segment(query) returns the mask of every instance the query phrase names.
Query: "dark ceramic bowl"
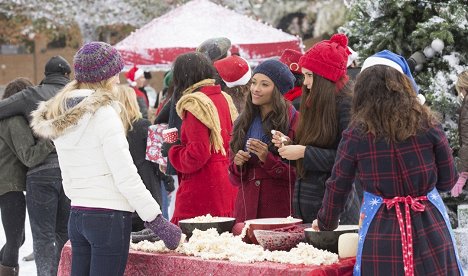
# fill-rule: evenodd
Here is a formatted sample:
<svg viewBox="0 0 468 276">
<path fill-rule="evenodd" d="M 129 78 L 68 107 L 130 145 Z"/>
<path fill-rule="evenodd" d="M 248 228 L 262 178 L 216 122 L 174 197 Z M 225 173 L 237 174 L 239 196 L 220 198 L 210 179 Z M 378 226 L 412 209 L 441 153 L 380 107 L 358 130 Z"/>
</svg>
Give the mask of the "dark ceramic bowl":
<svg viewBox="0 0 468 276">
<path fill-rule="evenodd" d="M 225 217 L 217 217 L 217 222 L 192 222 L 192 219 L 179 220 L 179 226 L 184 234 L 187 236 L 187 239 L 191 237 L 193 230 L 198 229 L 203 231 L 207 230 L 211 228 L 215 228 L 220 234 L 224 232 L 231 232 L 232 229 L 235 223 L 235 218 Z"/>
<path fill-rule="evenodd" d="M 340 235 L 346 233 L 358 233 L 359 225 L 341 225 L 333 231 L 315 231 L 311 228 L 305 228 L 305 237 L 307 242 L 317 248 L 329 251 L 338 254 L 338 240 Z"/>
<path fill-rule="evenodd" d="M 250 241 L 254 244 L 259 244 L 255 237 L 254 230 L 271 230 L 290 226 L 299 224 L 303 223 L 301 219 L 291 218 L 292 219 L 284 218 L 264 218 L 260 219 L 254 219 L 245 221 L 245 223 L 251 223 L 247 231 L 246 235 Z"/>
</svg>

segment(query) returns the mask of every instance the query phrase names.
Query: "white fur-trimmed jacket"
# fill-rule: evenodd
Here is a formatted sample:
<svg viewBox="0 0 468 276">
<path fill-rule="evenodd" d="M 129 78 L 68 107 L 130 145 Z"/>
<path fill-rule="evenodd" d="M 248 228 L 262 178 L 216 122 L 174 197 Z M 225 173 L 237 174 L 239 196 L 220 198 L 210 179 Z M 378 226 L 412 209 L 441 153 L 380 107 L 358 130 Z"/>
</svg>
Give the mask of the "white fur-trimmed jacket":
<svg viewBox="0 0 468 276">
<path fill-rule="evenodd" d="M 132 160 L 124 129 L 119 114 L 120 108 L 108 93 L 90 90 L 75 90 L 70 93 L 69 99 L 77 101 L 66 112 L 54 118 L 46 118 L 46 112 L 54 99 L 41 103 L 37 110 L 33 112 L 31 125 L 35 133 L 42 137 L 48 138 L 54 141 L 58 155 L 62 175 L 65 194 L 70 198 L 72 206 L 77 206 L 112 209 L 132 212 L 136 210 L 143 221 L 152 221 L 161 212 L 158 204 L 144 185 Z"/>
</svg>

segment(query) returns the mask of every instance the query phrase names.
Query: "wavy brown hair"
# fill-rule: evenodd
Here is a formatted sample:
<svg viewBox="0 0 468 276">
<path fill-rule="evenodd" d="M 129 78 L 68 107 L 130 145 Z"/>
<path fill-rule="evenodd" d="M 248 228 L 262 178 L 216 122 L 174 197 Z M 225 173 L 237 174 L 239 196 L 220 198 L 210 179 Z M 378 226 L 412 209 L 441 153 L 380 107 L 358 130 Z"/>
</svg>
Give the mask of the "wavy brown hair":
<svg viewBox="0 0 468 276">
<path fill-rule="evenodd" d="M 291 104 L 285 100 L 283 96 L 275 85 L 272 97 L 272 110 L 262 121 L 263 132 L 269 137 L 269 142 L 272 139 L 271 130 L 278 130 L 287 135 L 289 128 L 289 112 Z M 249 93 L 245 105 L 243 112 L 239 116 L 235 123 L 230 143 L 231 154 L 235 155 L 239 150 L 243 150 L 245 145 L 245 136 L 256 115 L 260 115 L 260 110 L 259 106 L 253 104 L 251 93 Z M 277 150 L 271 142 L 268 143 L 269 151 L 277 155 L 278 155 Z"/>
<path fill-rule="evenodd" d="M 223 91 L 230 95 L 237 110 L 239 114 L 242 113 L 243 110 L 245 106 L 248 95 L 250 92 L 250 81 L 248 84 L 242 85 L 237 86 L 230 88 L 226 86 Z"/>
<path fill-rule="evenodd" d="M 346 97 L 351 97 L 351 90 L 348 82 L 341 90 L 337 92 L 337 84 L 314 73 L 313 72 L 313 82 L 311 90 L 304 85 L 300 107 L 300 118 L 296 132 L 296 136 L 295 143 L 302 145 L 311 145 L 323 148 L 330 148 L 336 145 L 339 134 L 339 111 L 336 103 Z M 298 159 L 296 165 L 298 174 L 304 176 L 303 165 L 303 159 Z"/>
<path fill-rule="evenodd" d="M 405 140 L 421 131 L 429 128 L 437 123 L 436 118 L 428 107 L 420 104 L 415 91 L 409 79 L 404 75 L 395 69 L 388 66 L 381 65 L 377 65 L 366 69 L 358 75 L 354 90 L 354 95 L 352 107 L 352 112 L 351 125 L 360 127 L 366 133 L 370 133 L 374 135 L 376 139 L 384 139 L 388 142 L 399 142 Z"/>
</svg>

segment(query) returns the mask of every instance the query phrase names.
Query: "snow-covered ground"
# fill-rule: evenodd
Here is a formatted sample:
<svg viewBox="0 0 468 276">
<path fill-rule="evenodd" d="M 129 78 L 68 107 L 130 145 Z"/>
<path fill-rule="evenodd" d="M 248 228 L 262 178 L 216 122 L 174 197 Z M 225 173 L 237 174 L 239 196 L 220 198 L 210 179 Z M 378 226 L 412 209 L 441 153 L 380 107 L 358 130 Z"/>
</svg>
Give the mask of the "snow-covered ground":
<svg viewBox="0 0 468 276">
<path fill-rule="evenodd" d="M 27 262 L 22 260 L 23 257 L 28 255 L 33 252 L 32 238 L 30 226 L 29 221 L 28 214 L 26 214 L 26 222 L 25 227 L 26 239 L 24 245 L 20 248 L 19 255 L 19 276 L 36 276 L 37 274 L 35 263 L 34 261 Z M 5 235 L 3 228 L 3 224 L 0 223 L 0 247 L 4 245 L 6 240 Z"/>
</svg>

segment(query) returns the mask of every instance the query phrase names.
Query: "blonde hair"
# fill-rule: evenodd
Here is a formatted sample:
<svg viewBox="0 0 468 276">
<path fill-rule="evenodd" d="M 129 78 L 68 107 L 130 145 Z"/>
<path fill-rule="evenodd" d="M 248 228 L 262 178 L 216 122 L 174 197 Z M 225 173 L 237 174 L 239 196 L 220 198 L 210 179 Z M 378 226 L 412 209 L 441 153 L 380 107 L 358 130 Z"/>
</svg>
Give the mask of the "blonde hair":
<svg viewBox="0 0 468 276">
<path fill-rule="evenodd" d="M 457 82 L 455 86 L 458 93 L 459 95 L 464 89 L 465 93 L 468 93 L 468 70 L 465 71 L 459 74 Z"/>
<path fill-rule="evenodd" d="M 127 118 L 123 122 L 126 130 L 132 130 L 132 124 L 143 117 L 140 111 L 136 96 L 134 89 L 126 85 L 118 85 L 116 91 L 117 100 L 121 103 L 127 114 Z"/>
<path fill-rule="evenodd" d="M 116 87 L 114 83 L 114 77 L 94 83 L 86 83 L 73 80 L 70 82 L 51 99 L 50 102 L 49 108 L 45 114 L 46 118 L 55 118 L 65 113 L 67 109 L 66 101 L 72 91 L 79 89 L 86 89 L 93 90 L 100 93 L 106 94 L 117 100 L 116 94 Z M 126 134 L 128 130 L 128 123 L 130 120 L 126 110 L 124 106 L 117 101 L 121 107 L 120 116 L 122 122 L 124 127 Z"/>
</svg>

